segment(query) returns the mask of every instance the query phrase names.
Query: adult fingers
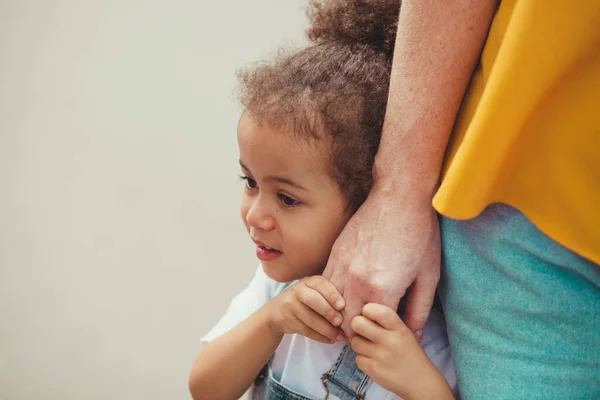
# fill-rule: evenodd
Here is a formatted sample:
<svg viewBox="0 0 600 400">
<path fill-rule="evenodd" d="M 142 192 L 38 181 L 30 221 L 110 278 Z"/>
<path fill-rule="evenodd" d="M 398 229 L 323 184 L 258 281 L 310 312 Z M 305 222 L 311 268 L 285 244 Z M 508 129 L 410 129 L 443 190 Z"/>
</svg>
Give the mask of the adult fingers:
<svg viewBox="0 0 600 400">
<path fill-rule="evenodd" d="M 349 292 L 350 296 L 346 298 L 346 305 L 343 311 L 344 319 L 342 327 L 346 336 L 350 339 L 354 338 L 355 333 L 352 326 L 352 320 L 361 314 L 362 307 L 364 306 L 365 302 L 361 297 L 357 296 L 352 296 Z"/>
<path fill-rule="evenodd" d="M 332 283 L 337 290 L 343 294 L 342 290 L 346 284 L 345 276 L 347 272 L 348 268 L 347 269 L 348 263 L 341 257 L 345 254 L 338 249 L 337 243 L 340 239 L 339 236 L 332 248 L 325 268 L 322 274 L 323 278 Z"/>
<path fill-rule="evenodd" d="M 333 341 L 337 341 L 342 339 L 340 329 L 335 327 L 319 314 L 304 304 L 300 304 L 295 312 L 295 317 L 308 328 Z M 309 337 L 308 335 L 301 331 L 300 334 Z"/>
<path fill-rule="evenodd" d="M 329 321 L 332 325 L 337 326 L 342 323 L 343 318 L 341 313 L 332 307 L 332 305 L 323 297 L 321 293 L 307 286 L 306 288 L 299 290 L 297 296 L 300 302 L 304 304 Z"/>
<path fill-rule="evenodd" d="M 332 283 L 322 276 L 315 275 L 304 279 L 305 285 L 314 290 L 320 293 L 327 301 L 331 306 L 338 310 L 342 310 L 345 306 L 345 302 L 341 294 L 337 289 Z"/>
<path fill-rule="evenodd" d="M 351 322 L 351 326 L 353 331 L 357 334 L 362 336 L 371 341 L 376 343 L 381 341 L 384 334 L 385 334 L 386 330 L 374 322 L 360 315 L 353 318 Z"/>
<path fill-rule="evenodd" d="M 346 302 L 346 306 L 342 312 L 344 317 L 342 328 L 348 339 L 352 339 L 355 334 L 352 327 L 352 320 L 357 316 L 361 315 L 363 306 L 369 301 L 368 298 L 370 292 L 365 290 L 367 284 L 361 275 L 356 277 L 350 273 L 349 274 L 344 291 L 344 297 Z"/>
<path fill-rule="evenodd" d="M 367 318 L 375 322 L 384 328 L 388 330 L 396 330 L 399 326 L 404 325 L 395 311 L 388 307 L 387 306 L 375 303 L 368 303 L 363 307 L 362 311 L 362 315 Z"/>
<path fill-rule="evenodd" d="M 422 331 L 427 321 L 433 302 L 437 284 L 437 280 L 421 279 L 417 278 L 413 284 L 408 294 L 406 310 L 403 316 L 404 323 L 415 335 L 415 336 L 419 341 L 422 336 Z"/>
</svg>

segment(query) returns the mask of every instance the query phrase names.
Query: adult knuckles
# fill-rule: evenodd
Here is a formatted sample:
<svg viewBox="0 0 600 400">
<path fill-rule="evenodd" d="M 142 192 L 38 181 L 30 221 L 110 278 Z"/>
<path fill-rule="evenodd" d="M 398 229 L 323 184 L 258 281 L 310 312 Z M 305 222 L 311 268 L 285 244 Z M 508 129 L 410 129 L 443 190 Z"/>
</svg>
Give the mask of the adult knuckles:
<svg viewBox="0 0 600 400">
<path fill-rule="evenodd" d="M 396 286 L 396 283 L 391 280 L 390 277 L 382 273 L 369 273 L 369 271 L 363 270 L 364 271 L 351 270 L 349 280 L 351 285 L 357 288 L 361 288 L 368 298 L 376 302 L 381 303 L 389 289 Z"/>
<path fill-rule="evenodd" d="M 348 271 L 349 277 L 350 282 L 354 284 L 370 284 L 372 276 L 365 269 L 361 269 L 353 268 Z"/>
</svg>

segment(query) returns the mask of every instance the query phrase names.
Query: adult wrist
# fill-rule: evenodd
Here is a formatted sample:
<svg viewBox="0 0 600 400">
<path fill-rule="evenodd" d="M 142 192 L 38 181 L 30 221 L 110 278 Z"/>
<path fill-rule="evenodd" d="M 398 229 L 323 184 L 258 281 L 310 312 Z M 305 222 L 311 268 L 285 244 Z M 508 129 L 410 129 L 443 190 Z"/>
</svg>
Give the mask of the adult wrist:
<svg viewBox="0 0 600 400">
<path fill-rule="evenodd" d="M 390 159 L 378 154 L 372 169 L 373 173 L 373 185 L 372 192 L 385 196 L 390 196 L 403 203 L 427 205 L 431 205 L 432 200 L 439 186 L 439 168 L 433 168 L 422 165 L 416 165 L 398 160 Z M 409 157 L 407 156 L 396 156 L 396 158 Z"/>
<path fill-rule="evenodd" d="M 404 211 L 424 211 L 433 209 L 432 200 L 438 185 L 437 181 L 434 183 L 415 182 L 414 178 L 400 174 L 396 175 L 386 173 L 382 175 L 374 176 L 374 182 L 369 197 L 378 199 L 379 202 L 386 202 L 386 198 L 392 204 L 396 205 Z"/>
</svg>

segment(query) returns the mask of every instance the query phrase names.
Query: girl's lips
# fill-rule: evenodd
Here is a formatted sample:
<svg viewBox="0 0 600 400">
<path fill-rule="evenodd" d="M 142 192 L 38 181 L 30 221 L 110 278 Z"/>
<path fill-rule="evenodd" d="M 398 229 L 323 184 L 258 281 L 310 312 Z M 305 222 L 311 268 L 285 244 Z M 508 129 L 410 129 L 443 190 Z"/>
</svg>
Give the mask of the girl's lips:
<svg viewBox="0 0 600 400">
<path fill-rule="evenodd" d="M 256 254 L 260 261 L 272 261 L 279 257 L 282 253 L 280 251 L 272 249 L 269 249 L 263 246 L 258 245 L 256 250 Z"/>
</svg>

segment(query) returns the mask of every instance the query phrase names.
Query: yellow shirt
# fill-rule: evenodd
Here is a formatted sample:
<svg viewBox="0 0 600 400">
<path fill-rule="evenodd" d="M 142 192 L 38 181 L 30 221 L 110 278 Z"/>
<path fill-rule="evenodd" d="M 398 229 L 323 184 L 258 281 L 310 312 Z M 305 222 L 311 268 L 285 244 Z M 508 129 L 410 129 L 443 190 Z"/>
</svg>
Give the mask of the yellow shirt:
<svg viewBox="0 0 600 400">
<path fill-rule="evenodd" d="M 492 23 L 482 55 L 468 88 L 456 121 L 444 164 L 442 183 L 433 201 L 434 207 L 443 215 L 457 219 L 475 218 L 489 203 L 502 202 L 518 208 L 542 231 L 559 243 L 600 265 L 600 0 L 579 0 L 568 2 L 553 0 L 506 0 L 501 3 Z"/>
</svg>

